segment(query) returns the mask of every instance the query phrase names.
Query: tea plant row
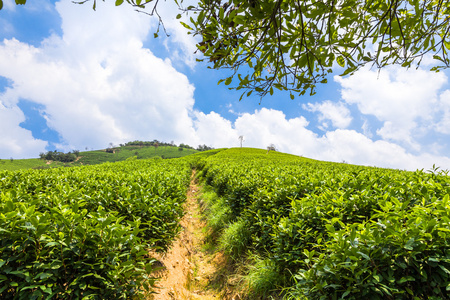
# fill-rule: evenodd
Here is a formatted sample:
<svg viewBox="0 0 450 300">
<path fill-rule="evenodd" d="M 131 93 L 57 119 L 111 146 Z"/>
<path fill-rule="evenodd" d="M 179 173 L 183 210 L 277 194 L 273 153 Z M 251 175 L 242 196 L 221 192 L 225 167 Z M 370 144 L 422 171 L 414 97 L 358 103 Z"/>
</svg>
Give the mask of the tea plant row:
<svg viewBox="0 0 450 300">
<path fill-rule="evenodd" d="M 154 281 L 150 276 L 153 260 L 148 254 L 148 249 L 165 250 L 179 230 L 178 221 L 183 214 L 182 206 L 189 182 L 191 168 L 187 160 L 147 160 L 124 162 L 82 167 L 10 172 L 0 172 L 0 299 L 121 299 L 138 298 L 149 292 Z"/>
<path fill-rule="evenodd" d="M 238 240 L 228 250 L 232 255 L 240 256 L 250 249 L 269 261 L 264 265 L 276 274 L 272 288 L 284 289 L 286 299 L 450 299 L 450 178 L 444 172 L 402 171 L 322 162 L 286 155 L 246 149 L 231 149 L 210 157 L 200 166 L 206 183 L 213 187 L 222 200 L 233 224 L 228 227 Z"/>
</svg>

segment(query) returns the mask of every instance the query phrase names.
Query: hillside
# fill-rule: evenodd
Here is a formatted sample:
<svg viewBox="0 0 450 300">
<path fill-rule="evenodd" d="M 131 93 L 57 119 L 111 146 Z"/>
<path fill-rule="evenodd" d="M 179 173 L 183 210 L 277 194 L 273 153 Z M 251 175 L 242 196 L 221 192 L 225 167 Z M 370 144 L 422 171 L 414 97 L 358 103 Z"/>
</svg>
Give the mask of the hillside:
<svg viewBox="0 0 450 300">
<path fill-rule="evenodd" d="M 37 299 L 41 298 L 78 299 L 259 299 L 450 299 L 450 178 L 447 171 L 412 172 L 319 161 L 283 153 L 251 148 L 231 148 L 200 152 L 176 159 L 139 159 L 74 168 L 56 168 L 44 170 L 1 171 L 0 187 L 0 239 L 4 244 L 0 259 L 0 299 Z M 156 291 L 162 297 L 149 295 Z"/>
<path fill-rule="evenodd" d="M 79 152 L 79 156 L 77 157 L 76 161 L 67 163 L 43 159 L 34 158 L 32 159 L 0 159 L 0 170 L 11 170 L 9 171 L 24 169 L 43 169 L 59 167 L 65 167 L 85 165 L 94 165 L 109 162 L 114 162 L 123 161 L 127 159 L 144 159 L 158 157 L 165 159 L 176 158 L 185 156 L 199 152 L 198 150 L 174 146 L 167 146 L 167 145 L 156 147 L 152 146 L 126 145 L 110 148 L 114 150 L 111 154 L 110 149 L 105 149 Z"/>
<path fill-rule="evenodd" d="M 211 238 L 220 250 L 230 257 L 234 268 L 223 286 L 241 290 L 239 299 L 450 299 L 450 199 L 450 178 L 447 171 L 413 172 L 319 161 L 279 153 L 253 149 L 227 149 L 207 158 L 196 170 L 205 190 L 202 204 L 210 230 Z"/>
</svg>

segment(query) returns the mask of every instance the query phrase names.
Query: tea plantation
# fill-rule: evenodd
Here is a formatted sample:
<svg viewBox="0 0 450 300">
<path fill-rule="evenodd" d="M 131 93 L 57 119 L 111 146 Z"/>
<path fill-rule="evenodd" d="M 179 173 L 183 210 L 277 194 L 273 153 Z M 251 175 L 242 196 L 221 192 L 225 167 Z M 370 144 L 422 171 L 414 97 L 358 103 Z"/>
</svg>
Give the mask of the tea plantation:
<svg viewBox="0 0 450 300">
<path fill-rule="evenodd" d="M 204 204 L 205 212 L 222 250 L 238 262 L 243 256 L 251 260 L 246 283 L 254 298 L 316 299 L 450 299 L 450 178 L 447 173 L 436 170 L 411 172 L 324 162 L 266 150 L 239 148 L 213 150 L 169 160 L 153 159 L 128 161 L 90 166 L 41 170 L 0 171 L 0 299 L 140 299 L 150 292 L 156 279 L 151 276 L 154 261 L 148 254 L 148 250 L 165 251 L 177 233 L 192 169 L 197 169 L 197 175 L 205 190 L 212 190 L 215 196 Z"/>
<path fill-rule="evenodd" d="M 450 177 L 444 172 L 411 172 L 315 161 L 279 153 L 248 149 L 230 149 L 209 157 L 200 167 L 206 184 L 212 186 L 219 197 L 220 207 L 215 214 L 223 217 L 221 243 L 225 251 L 235 257 L 252 253 L 260 258 L 252 269 L 249 282 L 253 294 L 269 295 L 271 290 L 281 291 L 284 298 L 293 299 L 450 299 Z"/>
</svg>

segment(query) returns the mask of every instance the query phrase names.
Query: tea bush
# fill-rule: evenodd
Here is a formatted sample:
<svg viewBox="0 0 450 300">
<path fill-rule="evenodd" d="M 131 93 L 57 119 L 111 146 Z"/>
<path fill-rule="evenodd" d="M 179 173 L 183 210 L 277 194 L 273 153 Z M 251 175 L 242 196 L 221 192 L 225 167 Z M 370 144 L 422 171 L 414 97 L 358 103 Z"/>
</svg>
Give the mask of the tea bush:
<svg viewBox="0 0 450 300">
<path fill-rule="evenodd" d="M 191 172 L 189 160 L 142 160 L 93 166 L 46 170 L 35 170 L 11 172 L 0 172 L 0 299 L 119 299 L 142 298 L 145 291 L 150 292 L 155 279 L 150 277 L 153 260 L 148 254 L 149 248 L 159 251 L 165 250 L 179 230 L 178 222 L 183 214 L 182 204 L 185 200 Z"/>
<path fill-rule="evenodd" d="M 450 298 L 450 238 L 449 211 L 450 177 L 444 172 L 404 171 L 322 162 L 278 153 L 252 149 L 230 149 L 206 158 L 202 165 L 205 182 L 214 188 L 231 215 L 227 220 L 239 220 L 239 224 L 246 224 L 246 234 L 242 241 L 233 240 L 234 245 L 247 248 L 263 257 L 273 272 L 281 277 L 290 279 L 282 289 L 286 298 L 299 299 L 439 299 Z"/>
</svg>

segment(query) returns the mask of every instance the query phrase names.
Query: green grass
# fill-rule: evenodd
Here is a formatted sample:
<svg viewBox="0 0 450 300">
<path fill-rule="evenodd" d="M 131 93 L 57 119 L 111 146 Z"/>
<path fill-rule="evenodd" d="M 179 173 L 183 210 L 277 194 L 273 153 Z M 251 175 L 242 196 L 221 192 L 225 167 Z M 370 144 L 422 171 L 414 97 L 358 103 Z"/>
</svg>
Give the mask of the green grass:
<svg viewBox="0 0 450 300">
<path fill-rule="evenodd" d="M 5 159 L 1 159 L 0 162 L 0 170 L 6 170 L 11 171 L 23 169 L 40 168 L 45 168 L 49 166 L 47 164 L 46 166 L 46 161 L 38 159 L 23 159 L 15 160 Z"/>
<path fill-rule="evenodd" d="M 247 245 L 251 242 L 251 234 L 248 229 L 248 225 L 243 219 L 238 219 L 236 222 L 229 224 L 227 228 L 225 228 L 219 239 L 220 250 L 221 249 L 227 254 L 234 258 L 237 258 L 244 254 L 247 249 Z"/>
<path fill-rule="evenodd" d="M 256 254 L 252 254 L 249 258 L 252 262 L 247 266 L 249 269 L 247 275 L 245 276 L 245 280 L 248 284 L 249 294 L 255 296 L 255 299 L 280 299 L 275 295 L 280 294 L 280 287 L 287 283 L 284 280 L 283 275 L 278 272 L 276 264 L 271 260 L 267 258 L 265 259 L 261 257 Z"/>
<path fill-rule="evenodd" d="M 35 158 L 36 159 L 15 159 L 11 161 L 10 159 L 4 159 L 0 160 L 0 170 L 9 170 L 11 171 L 23 169 L 40 168 L 66 167 L 84 165 L 93 165 L 108 162 L 114 162 L 123 161 L 131 157 L 137 157 L 137 159 L 144 159 L 158 157 L 165 159 L 181 157 L 200 152 L 194 149 L 187 149 L 183 148 L 181 152 L 178 147 L 168 146 L 153 147 L 129 146 L 122 147 L 117 147 L 115 153 L 109 153 L 104 150 L 99 150 L 80 152 L 78 160 L 70 163 L 64 163 L 52 161 L 48 161 Z"/>
<path fill-rule="evenodd" d="M 211 230 L 212 235 L 216 235 L 225 228 L 231 222 L 230 218 L 231 210 L 227 207 L 225 203 L 225 199 L 218 197 L 215 192 L 210 190 L 204 192 L 202 196 L 202 200 L 204 205 L 205 210 L 205 214 L 208 219 L 208 224 Z"/>
<path fill-rule="evenodd" d="M 143 159 L 150 158 L 158 156 L 165 159 L 170 158 L 176 158 L 181 157 L 195 153 L 199 151 L 192 149 L 183 149 L 181 152 L 178 147 L 166 146 L 161 146 L 157 148 L 153 147 L 125 146 L 126 147 L 121 147 L 114 153 L 109 153 L 104 150 L 91 151 L 85 152 L 80 152 L 80 159 L 74 164 L 79 164 L 88 165 L 97 164 L 107 162 L 114 162 L 126 160 L 128 158 L 135 156 L 139 159 Z"/>
</svg>

